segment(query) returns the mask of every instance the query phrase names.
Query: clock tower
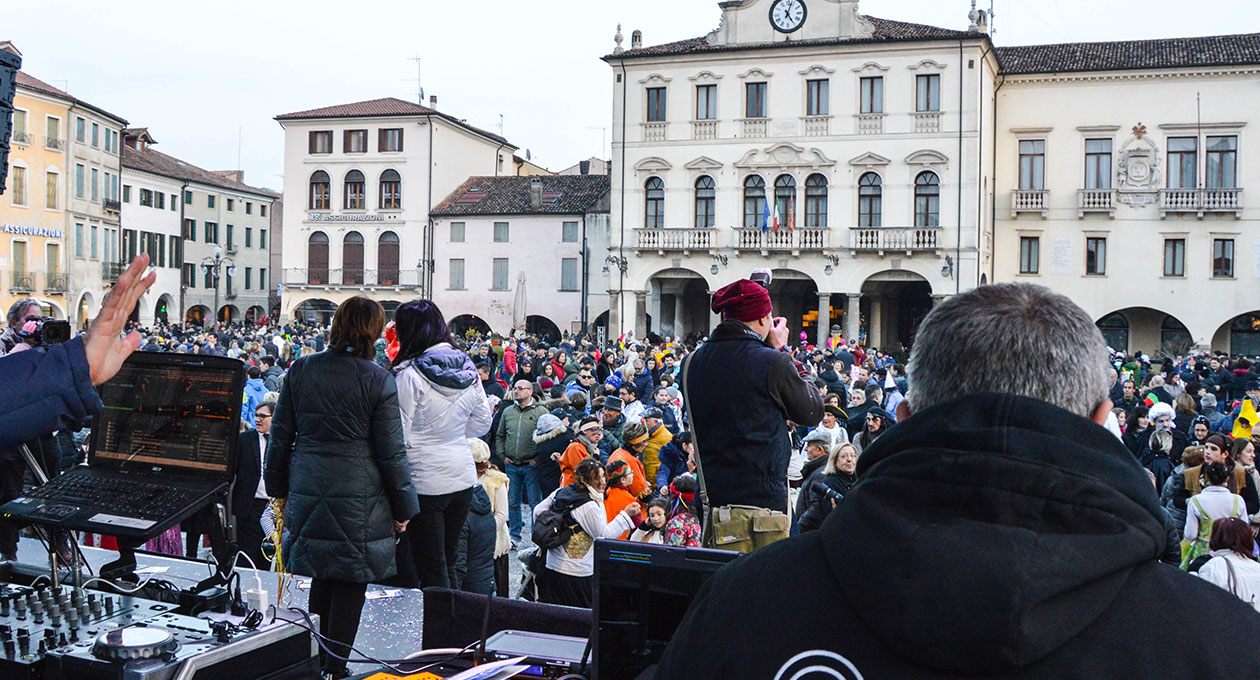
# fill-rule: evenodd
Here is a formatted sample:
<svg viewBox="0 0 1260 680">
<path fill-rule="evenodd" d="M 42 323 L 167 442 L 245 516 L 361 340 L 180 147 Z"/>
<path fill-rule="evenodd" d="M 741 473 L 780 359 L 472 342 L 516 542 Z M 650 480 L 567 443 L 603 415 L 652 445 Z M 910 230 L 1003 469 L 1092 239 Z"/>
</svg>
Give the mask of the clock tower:
<svg viewBox="0 0 1260 680">
<path fill-rule="evenodd" d="M 792 41 L 850 39 L 870 38 L 874 31 L 873 24 L 858 12 L 858 0 L 728 0 L 719 4 L 724 12 L 720 26 L 705 37 L 710 45 L 732 45 Z"/>
</svg>

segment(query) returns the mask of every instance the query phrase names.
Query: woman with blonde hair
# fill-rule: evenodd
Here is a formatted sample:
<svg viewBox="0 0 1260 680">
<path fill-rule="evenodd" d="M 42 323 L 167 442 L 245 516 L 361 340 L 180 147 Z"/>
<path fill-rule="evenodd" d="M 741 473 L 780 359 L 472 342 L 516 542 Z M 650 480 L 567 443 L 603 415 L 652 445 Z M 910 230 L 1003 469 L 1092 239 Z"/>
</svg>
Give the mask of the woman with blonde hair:
<svg viewBox="0 0 1260 680">
<path fill-rule="evenodd" d="M 478 480 L 491 501 L 491 508 L 496 524 L 496 537 L 494 553 L 494 574 L 496 593 L 499 597 L 509 597 L 509 552 L 511 548 L 511 541 L 508 526 L 508 489 L 510 481 L 506 475 L 490 462 L 490 448 L 482 439 L 470 438 L 468 441 L 476 468 Z"/>
<path fill-rule="evenodd" d="M 856 482 L 856 467 L 858 452 L 854 444 L 846 443 L 835 448 L 829 456 L 821 475 L 816 476 L 808 488 L 801 490 L 807 499 L 806 508 L 798 523 L 801 533 L 818 529 L 839 501 L 847 494 Z"/>
</svg>

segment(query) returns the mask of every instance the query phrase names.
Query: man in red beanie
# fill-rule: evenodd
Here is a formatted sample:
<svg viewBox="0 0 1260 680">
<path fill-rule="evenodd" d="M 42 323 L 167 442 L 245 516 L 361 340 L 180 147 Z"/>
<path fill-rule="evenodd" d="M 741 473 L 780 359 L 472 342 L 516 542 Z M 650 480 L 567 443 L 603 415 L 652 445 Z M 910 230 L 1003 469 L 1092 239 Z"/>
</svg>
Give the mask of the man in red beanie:
<svg viewBox="0 0 1260 680">
<path fill-rule="evenodd" d="M 716 292 L 711 309 L 724 317 L 707 342 L 686 360 L 681 375 L 684 402 L 690 417 L 705 500 L 704 546 L 749 552 L 787 535 L 787 470 L 791 453 L 788 422 L 813 423 L 821 421 L 822 399 L 818 390 L 802 377 L 803 369 L 784 348 L 789 335 L 784 318 L 773 319 L 771 300 L 765 286 L 743 278 Z"/>
</svg>

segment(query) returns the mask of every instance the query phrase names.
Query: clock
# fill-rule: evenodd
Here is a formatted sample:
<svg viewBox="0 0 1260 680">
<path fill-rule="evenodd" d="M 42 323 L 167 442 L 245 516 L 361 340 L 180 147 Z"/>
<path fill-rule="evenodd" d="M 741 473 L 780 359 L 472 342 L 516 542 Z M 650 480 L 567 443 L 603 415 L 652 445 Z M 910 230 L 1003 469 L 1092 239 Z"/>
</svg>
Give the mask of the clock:
<svg viewBox="0 0 1260 680">
<path fill-rule="evenodd" d="M 769 16 L 771 24 L 774 29 L 782 33 L 789 34 L 799 30 L 804 23 L 807 15 L 807 9 L 803 0 L 776 0 L 771 4 Z"/>
</svg>

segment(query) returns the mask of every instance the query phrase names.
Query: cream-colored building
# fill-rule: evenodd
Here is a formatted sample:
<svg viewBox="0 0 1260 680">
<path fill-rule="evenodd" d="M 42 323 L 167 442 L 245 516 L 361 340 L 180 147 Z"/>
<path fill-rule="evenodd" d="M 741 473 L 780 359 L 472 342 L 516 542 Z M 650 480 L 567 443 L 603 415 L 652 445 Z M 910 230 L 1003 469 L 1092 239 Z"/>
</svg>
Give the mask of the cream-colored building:
<svg viewBox="0 0 1260 680">
<path fill-rule="evenodd" d="M 435 98 L 428 107 L 390 97 L 285 114 L 275 117 L 285 130 L 285 202 L 288 208 L 283 215 L 283 258 L 281 319 L 330 319 L 337 305 L 352 296 L 368 296 L 381 302 L 390 311 L 403 301 L 433 295 L 436 252 L 430 209 L 471 176 L 515 176 L 513 154 L 517 148 L 502 138 L 437 110 Z"/>
<path fill-rule="evenodd" d="M 995 48 L 984 12 L 972 10 L 967 30 L 953 30 L 864 16 L 855 0 L 810 0 L 800 17 L 776 15 L 773 0 L 720 2 L 720 27 L 703 37 L 646 47 L 637 31 L 606 58 L 614 79 L 612 187 L 613 244 L 608 259 L 625 273 L 613 282 L 611 331 L 706 332 L 716 321 L 706 309 L 713 290 L 760 267 L 773 270 L 772 298 L 793 329 L 817 342 L 832 324 L 887 350 L 906 344 L 935 300 L 991 281 L 1031 281 L 1071 296 L 1094 316 L 1115 348 L 1153 353 L 1197 347 L 1260 355 L 1260 240 L 1255 193 L 1242 191 L 1249 169 L 1260 162 L 1245 146 L 1256 102 L 1250 91 L 1260 71 L 1260 35 Z"/>
</svg>

